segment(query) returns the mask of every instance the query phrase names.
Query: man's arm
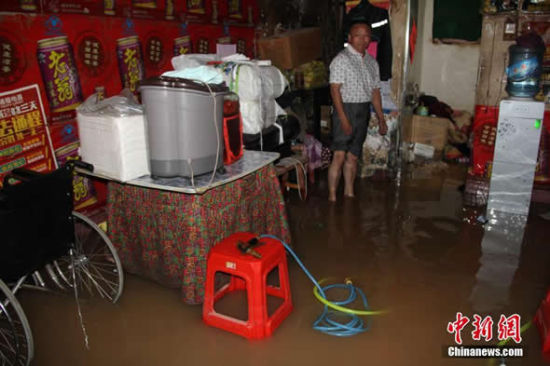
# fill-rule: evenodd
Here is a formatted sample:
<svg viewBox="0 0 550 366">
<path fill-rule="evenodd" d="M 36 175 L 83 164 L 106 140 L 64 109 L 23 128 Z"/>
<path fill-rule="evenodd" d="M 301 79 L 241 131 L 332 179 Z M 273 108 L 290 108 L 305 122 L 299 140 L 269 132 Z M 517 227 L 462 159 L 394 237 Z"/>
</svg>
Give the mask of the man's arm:
<svg viewBox="0 0 550 366">
<path fill-rule="evenodd" d="M 379 133 L 384 136 L 387 132 L 387 126 L 384 117 L 382 107 L 381 97 L 380 90 L 379 88 L 376 88 L 372 90 L 372 97 L 371 101 L 377 117 L 379 122 Z"/>
<path fill-rule="evenodd" d="M 333 105 L 337 113 L 340 120 L 341 126 L 345 134 L 350 135 L 352 132 L 352 127 L 345 113 L 343 106 L 343 102 L 340 90 L 342 85 L 343 84 L 336 84 L 330 83 L 330 89 Z"/>
</svg>

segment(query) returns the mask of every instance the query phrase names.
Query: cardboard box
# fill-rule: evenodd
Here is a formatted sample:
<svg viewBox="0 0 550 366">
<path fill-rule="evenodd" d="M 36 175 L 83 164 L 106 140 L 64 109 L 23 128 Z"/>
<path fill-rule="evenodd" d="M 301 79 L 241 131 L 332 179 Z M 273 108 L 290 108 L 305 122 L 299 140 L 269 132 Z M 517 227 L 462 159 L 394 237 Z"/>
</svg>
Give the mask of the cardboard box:
<svg viewBox="0 0 550 366">
<path fill-rule="evenodd" d="M 306 28 L 284 33 L 276 36 L 260 39 L 258 43 L 260 59 L 271 60 L 272 64 L 282 69 L 292 69 L 308 62 L 315 60 L 321 56 L 321 35 L 320 28 Z"/>
<path fill-rule="evenodd" d="M 403 141 L 411 143 L 419 143 L 433 146 L 437 150 L 442 150 L 447 142 L 448 134 L 448 129 L 450 124 L 450 120 L 445 118 L 432 117 L 413 115 L 403 116 Z"/>
</svg>

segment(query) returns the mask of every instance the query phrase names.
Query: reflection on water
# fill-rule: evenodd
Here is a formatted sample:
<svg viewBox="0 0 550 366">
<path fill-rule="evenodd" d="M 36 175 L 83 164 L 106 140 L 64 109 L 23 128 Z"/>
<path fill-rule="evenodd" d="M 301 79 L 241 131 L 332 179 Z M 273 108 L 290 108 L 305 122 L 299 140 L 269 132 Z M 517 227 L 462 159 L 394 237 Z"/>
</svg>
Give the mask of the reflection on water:
<svg viewBox="0 0 550 366">
<path fill-rule="evenodd" d="M 481 244 L 482 255 L 480 259 L 480 267 L 476 275 L 476 282 L 470 298 L 474 310 L 485 313 L 501 309 L 509 305 L 509 292 L 520 261 L 521 249 L 528 216 L 495 211 L 491 211 L 488 215 L 488 219 Z"/>
<path fill-rule="evenodd" d="M 403 222 L 402 233 L 400 240 L 401 248 L 410 258 L 421 262 L 425 264 L 434 264 L 439 262 L 444 259 L 457 243 L 457 236 L 461 227 L 461 222 L 455 219 L 440 217 L 425 218 L 417 217 L 411 217 Z"/>
</svg>

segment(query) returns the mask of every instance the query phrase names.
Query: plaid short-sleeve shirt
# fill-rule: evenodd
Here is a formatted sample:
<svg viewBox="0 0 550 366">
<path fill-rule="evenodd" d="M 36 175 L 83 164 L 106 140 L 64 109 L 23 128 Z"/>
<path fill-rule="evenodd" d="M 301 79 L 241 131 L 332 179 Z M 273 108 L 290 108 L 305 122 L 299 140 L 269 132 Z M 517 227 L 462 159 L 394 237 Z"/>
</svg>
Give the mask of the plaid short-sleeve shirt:
<svg viewBox="0 0 550 366">
<path fill-rule="evenodd" d="M 363 56 L 349 45 L 337 55 L 332 61 L 330 65 L 330 84 L 342 84 L 341 91 L 342 98 L 344 103 L 362 103 L 371 101 L 372 94 L 372 90 L 380 87 L 380 80 L 379 67 L 375 59 L 367 53 Z"/>
</svg>

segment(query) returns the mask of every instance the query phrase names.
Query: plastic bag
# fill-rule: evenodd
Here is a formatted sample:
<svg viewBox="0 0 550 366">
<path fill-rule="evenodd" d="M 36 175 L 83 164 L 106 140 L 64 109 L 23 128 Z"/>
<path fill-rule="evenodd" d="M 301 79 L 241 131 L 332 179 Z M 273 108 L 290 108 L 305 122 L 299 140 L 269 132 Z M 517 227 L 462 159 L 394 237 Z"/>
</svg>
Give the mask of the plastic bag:
<svg viewBox="0 0 550 366">
<path fill-rule="evenodd" d="M 205 65 L 209 62 L 217 60 L 217 54 L 183 54 L 174 57 L 170 60 L 174 70 L 180 70 L 191 67 L 195 67 Z"/>
<path fill-rule="evenodd" d="M 139 115 L 144 113 L 144 109 L 142 105 L 137 102 L 134 96 L 128 88 L 122 90 L 120 95 L 115 96 L 98 101 L 98 95 L 94 94 L 87 98 L 76 110 L 79 113 L 86 115 L 102 115 L 116 117 L 120 117 L 134 115 Z"/>
</svg>

